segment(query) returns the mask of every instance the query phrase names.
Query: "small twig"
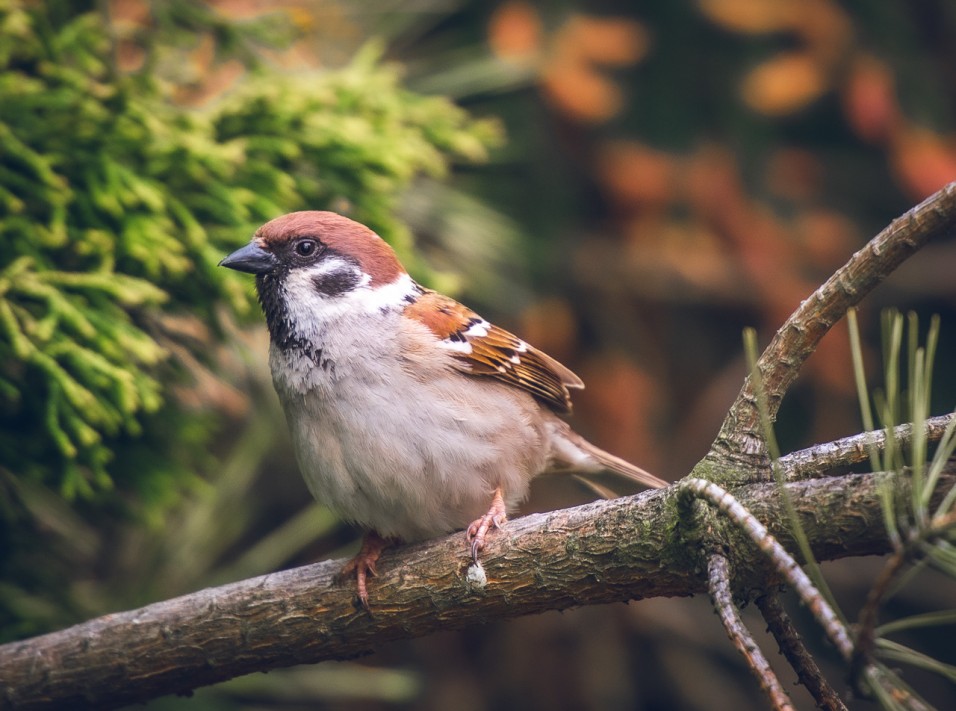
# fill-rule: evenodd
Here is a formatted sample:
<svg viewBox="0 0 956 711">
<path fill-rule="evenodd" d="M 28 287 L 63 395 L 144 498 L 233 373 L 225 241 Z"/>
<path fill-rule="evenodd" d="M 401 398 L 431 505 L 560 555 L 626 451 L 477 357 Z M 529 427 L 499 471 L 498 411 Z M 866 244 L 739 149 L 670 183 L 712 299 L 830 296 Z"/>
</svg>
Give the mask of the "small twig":
<svg viewBox="0 0 956 711">
<path fill-rule="evenodd" d="M 708 585 L 711 598 L 729 637 L 744 659 L 770 701 L 773 708 L 780 711 L 793 711 L 794 707 L 766 658 L 740 618 L 732 597 L 730 582 L 729 564 L 727 558 L 720 554 L 712 554 L 708 561 Z"/>
<path fill-rule="evenodd" d="M 849 662 L 853 653 L 853 646 L 848 632 L 832 608 L 813 585 L 809 578 L 795 560 L 769 532 L 765 526 L 730 494 L 719 486 L 706 480 L 690 478 L 678 482 L 679 493 L 696 496 L 709 502 L 741 528 L 770 560 L 774 568 L 797 593 L 810 610 L 845 660 Z"/>
<path fill-rule="evenodd" d="M 777 593 L 772 591 L 756 599 L 756 603 L 768 625 L 768 629 L 776 640 L 782 653 L 796 672 L 799 681 L 812 695 L 818 708 L 828 711 L 846 711 L 846 706 L 838 694 L 823 675 L 814 658 L 806 648 L 788 613 L 783 606 Z"/>
<path fill-rule="evenodd" d="M 788 481 L 809 479 L 824 476 L 840 468 L 867 462 L 871 446 L 882 452 L 886 444 L 886 430 L 876 430 L 862 433 L 805 449 L 782 456 L 775 462 Z M 924 424 L 925 440 L 931 443 L 938 442 L 942 437 L 947 427 L 956 416 L 956 412 L 927 419 Z M 893 429 L 893 439 L 899 445 L 908 445 L 913 437 L 913 424 L 902 424 Z"/>
<path fill-rule="evenodd" d="M 890 586 L 909 559 L 908 546 L 896 550 L 887 561 L 870 590 L 858 618 L 854 653 L 850 661 L 850 677 L 855 686 L 859 689 L 864 669 L 870 661 L 874 650 L 876 635 L 875 631 L 878 620 L 878 610 Z"/>
<path fill-rule="evenodd" d="M 774 419 L 784 395 L 796 378 L 803 364 L 823 337 L 846 313 L 849 308 L 857 304 L 898 266 L 931 239 L 952 232 L 956 219 L 956 183 L 951 183 L 894 221 L 851 257 L 848 262 L 801 304 L 776 334 L 757 362 L 766 389 L 769 414 Z M 712 461 L 743 461 L 749 464 L 765 462 L 766 457 L 760 427 L 760 421 L 752 379 L 748 377 L 725 419 L 708 457 Z"/>
<path fill-rule="evenodd" d="M 950 512 L 933 520 L 928 528 L 917 532 L 912 536 L 890 556 L 870 590 L 858 618 L 854 653 L 850 663 L 851 677 L 857 685 L 864 669 L 871 660 L 875 647 L 879 608 L 887 596 L 892 585 L 906 564 L 913 561 L 914 556 L 926 542 L 932 541 L 945 533 L 956 524 L 956 510 Z"/>
</svg>

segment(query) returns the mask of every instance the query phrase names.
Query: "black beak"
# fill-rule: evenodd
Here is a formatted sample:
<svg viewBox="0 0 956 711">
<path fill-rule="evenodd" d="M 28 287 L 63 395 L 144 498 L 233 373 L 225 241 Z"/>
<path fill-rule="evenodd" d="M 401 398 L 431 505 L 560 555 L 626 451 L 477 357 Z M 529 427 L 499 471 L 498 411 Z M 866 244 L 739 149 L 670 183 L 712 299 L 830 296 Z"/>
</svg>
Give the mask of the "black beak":
<svg viewBox="0 0 956 711">
<path fill-rule="evenodd" d="M 255 274 L 261 274 L 272 271 L 277 266 L 277 260 L 272 253 L 258 246 L 255 241 L 233 252 L 222 260 L 218 265 L 239 271 Z"/>
</svg>

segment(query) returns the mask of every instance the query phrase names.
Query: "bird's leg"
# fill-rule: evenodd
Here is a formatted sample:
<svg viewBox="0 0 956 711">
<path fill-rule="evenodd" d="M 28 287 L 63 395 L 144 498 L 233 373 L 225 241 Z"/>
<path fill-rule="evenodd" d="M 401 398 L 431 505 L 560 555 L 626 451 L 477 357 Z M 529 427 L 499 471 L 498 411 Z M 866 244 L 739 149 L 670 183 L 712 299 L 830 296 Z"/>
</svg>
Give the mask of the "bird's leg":
<svg viewBox="0 0 956 711">
<path fill-rule="evenodd" d="M 472 558 L 477 566 L 479 563 L 479 553 L 483 549 L 487 532 L 491 527 L 500 528 L 507 520 L 506 509 L 501 488 L 497 487 L 495 491 L 491 506 L 486 514 L 472 522 L 466 531 L 466 540 L 471 543 Z"/>
<path fill-rule="evenodd" d="M 382 537 L 374 531 L 368 531 L 364 536 L 361 548 L 357 555 L 345 564 L 341 572 L 342 577 L 355 573 L 357 588 L 357 593 L 363 607 L 367 610 L 369 609 L 366 581 L 369 574 L 373 577 L 377 575 L 375 565 L 383 550 L 394 541 Z"/>
</svg>

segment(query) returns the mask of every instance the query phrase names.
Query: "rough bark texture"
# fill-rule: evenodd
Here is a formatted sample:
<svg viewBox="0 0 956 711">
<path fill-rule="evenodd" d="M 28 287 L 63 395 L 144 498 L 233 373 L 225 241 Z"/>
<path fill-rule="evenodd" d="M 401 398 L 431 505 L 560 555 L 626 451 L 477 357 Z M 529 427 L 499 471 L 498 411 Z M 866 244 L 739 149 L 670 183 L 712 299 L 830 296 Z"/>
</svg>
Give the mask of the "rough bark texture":
<svg viewBox="0 0 956 711">
<path fill-rule="evenodd" d="M 761 589 L 767 585 L 764 561 L 746 539 L 712 511 L 700 507 L 692 521 L 681 524 L 673 488 L 513 520 L 491 537 L 484 554 L 487 583 L 469 582 L 469 556 L 462 534 L 385 552 L 370 588 L 371 614 L 358 607 L 352 583 L 333 580 L 343 561 L 331 561 L 263 576 L 157 603 L 137 610 L 109 615 L 45 636 L 0 646 L 0 707 L 6 709 L 107 708 L 190 689 L 254 671 L 365 654 L 389 641 L 552 609 L 657 596 L 685 596 L 706 591 L 706 561 L 702 538 L 732 551 L 736 589 Z M 788 485 L 819 559 L 882 553 L 888 549 L 877 491 L 878 473 L 792 483 Z M 790 541 L 775 484 L 757 484 L 739 488 L 734 493 L 787 545 Z"/>
<path fill-rule="evenodd" d="M 777 592 L 773 591 L 757 599 L 756 603 L 768 625 L 768 630 L 779 644 L 781 652 L 795 671 L 801 684 L 808 690 L 814 699 L 818 708 L 824 711 L 847 711 L 846 705 L 821 672 L 815 660 L 804 644 L 800 635 L 783 605 Z"/>
<path fill-rule="evenodd" d="M 871 447 L 880 453 L 886 445 L 886 432 L 881 430 L 862 433 L 805 449 L 781 457 L 776 463 L 787 480 L 810 478 L 834 473 L 842 468 L 860 464 L 868 461 Z M 938 442 L 952 422 L 956 414 L 955 413 L 928 418 L 923 424 L 923 431 L 927 442 Z M 898 445 L 906 447 L 912 443 L 914 427 L 911 423 L 894 427 L 893 436 Z"/>
<path fill-rule="evenodd" d="M 715 553 L 709 558 L 709 585 L 712 601 L 732 643 L 744 657 L 774 711 L 794 711 L 794 706 L 773 670 L 769 662 L 745 626 L 733 598 L 729 561 L 723 554 Z"/>
</svg>

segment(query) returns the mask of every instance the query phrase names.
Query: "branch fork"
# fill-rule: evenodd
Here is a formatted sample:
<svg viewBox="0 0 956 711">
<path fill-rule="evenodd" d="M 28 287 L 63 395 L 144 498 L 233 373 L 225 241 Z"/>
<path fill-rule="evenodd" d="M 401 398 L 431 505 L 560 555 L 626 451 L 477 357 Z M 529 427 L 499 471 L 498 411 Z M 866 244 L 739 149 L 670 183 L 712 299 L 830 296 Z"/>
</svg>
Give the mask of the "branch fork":
<svg viewBox="0 0 956 711">
<path fill-rule="evenodd" d="M 883 523 L 879 473 L 826 476 L 827 472 L 857 461 L 861 441 L 850 438 L 782 458 L 783 486 L 766 482 L 769 462 L 754 385 L 748 377 L 709 452 L 686 480 L 666 489 L 512 520 L 487 542 L 483 555 L 485 584 L 469 582 L 459 534 L 385 552 L 379 561 L 371 615 L 355 604 L 351 588 L 334 584 L 341 561 L 331 561 L 242 581 L 96 619 L 51 634 L 0 646 L 0 709 L 112 708 L 206 685 L 251 672 L 364 654 L 385 642 L 547 610 L 655 596 L 688 596 L 709 590 L 736 645 L 744 651 L 775 709 L 792 707 L 733 610 L 732 590 L 767 588 L 760 563 L 766 557 L 804 599 L 844 659 L 853 657 L 853 641 L 841 619 L 812 586 L 785 546 L 794 543 L 782 498 L 789 497 L 804 525 L 813 554 L 822 560 L 890 551 Z M 904 260 L 931 239 L 956 232 L 956 182 L 896 220 L 856 254 L 792 314 L 757 362 L 771 419 L 807 357 L 830 328 Z M 734 560 L 720 552 L 705 557 L 708 576 L 702 576 L 698 550 L 710 551 L 709 529 L 691 529 L 699 499 L 707 502 L 735 525 L 719 530 Z M 797 670 L 823 708 L 841 708 L 839 699 L 816 672 L 803 662 Z M 781 646 L 798 656 L 800 646 L 772 598 L 764 605 Z M 702 538 L 690 551 L 680 545 L 680 534 Z M 940 488 L 956 484 L 956 471 L 943 472 Z M 947 425 L 935 420 L 926 423 L 927 438 Z"/>
</svg>

